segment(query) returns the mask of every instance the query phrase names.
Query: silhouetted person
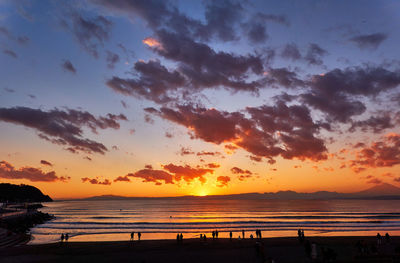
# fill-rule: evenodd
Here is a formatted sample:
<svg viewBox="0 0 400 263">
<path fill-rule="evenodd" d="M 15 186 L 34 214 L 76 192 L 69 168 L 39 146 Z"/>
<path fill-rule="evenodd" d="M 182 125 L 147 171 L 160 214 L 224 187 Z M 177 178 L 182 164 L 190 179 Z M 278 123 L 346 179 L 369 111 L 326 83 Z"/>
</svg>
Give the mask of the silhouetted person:
<svg viewBox="0 0 400 263">
<path fill-rule="evenodd" d="M 382 237 L 381 237 L 380 233 L 377 233 L 377 244 L 380 245 L 382 241 Z"/>
<path fill-rule="evenodd" d="M 61 237 L 61 244 L 64 240 L 64 234 L 62 232 Z"/>
<path fill-rule="evenodd" d="M 130 236 L 130 240 L 134 240 L 134 232 L 131 232 Z"/>
<path fill-rule="evenodd" d="M 180 236 L 178 232 L 176 239 L 177 239 L 177 243 L 180 243 Z"/>
<path fill-rule="evenodd" d="M 262 232 L 263 231 L 259 230 L 259 238 L 262 239 Z"/>
<path fill-rule="evenodd" d="M 387 244 L 390 243 L 390 237 L 388 233 L 385 234 L 385 239 Z"/>
<path fill-rule="evenodd" d="M 215 231 L 212 231 L 212 238 L 215 239 Z"/>
<path fill-rule="evenodd" d="M 138 232 L 138 241 L 142 240 L 141 239 L 141 232 Z"/>
<path fill-rule="evenodd" d="M 201 233 L 200 235 L 200 240 L 204 239 L 203 238 L 203 235 Z"/>
<path fill-rule="evenodd" d="M 69 236 L 68 232 L 65 236 L 65 241 L 68 242 Z"/>
<path fill-rule="evenodd" d="M 242 238 L 245 239 L 245 232 L 246 231 L 242 230 Z"/>
<path fill-rule="evenodd" d="M 206 234 L 203 234 L 203 240 L 206 241 Z"/>
<path fill-rule="evenodd" d="M 229 234 L 230 238 L 230 241 L 232 241 L 232 232 L 231 230 Z"/>
<path fill-rule="evenodd" d="M 251 234 L 250 237 L 251 240 L 253 240 L 253 234 Z"/>
<path fill-rule="evenodd" d="M 218 240 L 218 231 L 216 229 L 215 234 L 215 235 Z"/>
<path fill-rule="evenodd" d="M 180 241 L 183 242 L 183 234 L 181 232 L 180 237 Z"/>
</svg>

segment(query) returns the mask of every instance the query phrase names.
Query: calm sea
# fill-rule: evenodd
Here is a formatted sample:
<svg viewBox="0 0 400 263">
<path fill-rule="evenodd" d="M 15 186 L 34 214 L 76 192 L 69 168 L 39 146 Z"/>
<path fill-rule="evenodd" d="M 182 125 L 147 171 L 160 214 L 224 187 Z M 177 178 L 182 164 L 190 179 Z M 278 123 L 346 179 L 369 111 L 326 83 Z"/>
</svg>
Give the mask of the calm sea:
<svg viewBox="0 0 400 263">
<path fill-rule="evenodd" d="M 142 239 L 174 239 L 177 233 L 183 233 L 184 238 L 193 238 L 205 233 L 209 238 L 211 231 L 218 230 L 221 237 L 227 237 L 231 230 L 236 239 L 241 233 L 242 229 L 246 231 L 246 236 L 253 234 L 255 229 L 261 229 L 264 237 L 297 236 L 297 228 L 303 228 L 308 236 L 376 235 L 377 231 L 384 235 L 387 231 L 392 235 L 400 235 L 400 201 L 394 200 L 207 200 L 203 199 L 193 200 L 165 200 L 83 201 L 58 201 L 46 204 L 42 211 L 56 215 L 55 219 L 31 229 L 34 238 L 30 243 L 45 243 L 58 241 L 61 233 L 69 233 L 70 241 L 88 241 L 129 240 L 131 232 L 142 232 Z"/>
</svg>

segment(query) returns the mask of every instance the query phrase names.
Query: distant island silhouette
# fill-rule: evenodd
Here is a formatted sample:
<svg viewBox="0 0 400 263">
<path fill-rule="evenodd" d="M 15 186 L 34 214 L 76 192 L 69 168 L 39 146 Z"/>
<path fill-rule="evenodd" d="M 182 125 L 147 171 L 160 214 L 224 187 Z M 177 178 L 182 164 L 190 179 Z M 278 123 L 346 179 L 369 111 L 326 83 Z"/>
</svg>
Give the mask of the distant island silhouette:
<svg viewBox="0 0 400 263">
<path fill-rule="evenodd" d="M 325 191 L 318 191 L 310 193 L 301 193 L 293 191 L 283 191 L 259 193 L 248 193 L 224 195 L 192 196 L 194 195 L 170 197 L 129 197 L 113 195 L 103 195 L 80 199 L 78 200 L 124 200 L 159 199 L 208 199 L 212 200 L 245 199 L 280 199 L 284 200 L 295 199 L 305 200 L 310 199 L 381 199 L 385 200 L 392 199 L 400 199 L 400 188 L 387 183 L 383 183 L 362 191 L 351 193 L 344 193 Z"/>
</svg>

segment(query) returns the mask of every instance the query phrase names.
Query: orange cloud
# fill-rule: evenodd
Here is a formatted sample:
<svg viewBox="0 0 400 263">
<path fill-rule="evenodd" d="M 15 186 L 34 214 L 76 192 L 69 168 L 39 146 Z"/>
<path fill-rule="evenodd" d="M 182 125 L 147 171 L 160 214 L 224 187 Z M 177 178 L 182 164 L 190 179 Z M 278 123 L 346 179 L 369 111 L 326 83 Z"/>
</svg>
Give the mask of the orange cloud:
<svg viewBox="0 0 400 263">
<path fill-rule="evenodd" d="M 231 180 L 229 176 L 219 176 L 217 179 L 217 184 L 218 182 L 217 186 L 219 187 L 223 187 L 227 186 L 230 181 Z"/>
<path fill-rule="evenodd" d="M 169 172 L 174 174 L 175 175 L 175 179 L 176 181 L 180 181 L 182 179 L 188 183 L 192 182 L 193 180 L 197 178 L 201 183 L 205 183 L 206 182 L 206 178 L 204 176 L 205 174 L 210 173 L 212 174 L 215 171 L 211 169 L 201 168 L 193 168 L 187 165 L 183 166 L 171 164 L 165 165 L 164 164 L 163 169 L 167 170 Z"/>
<path fill-rule="evenodd" d="M 60 177 L 56 175 L 55 171 L 47 172 L 47 173 L 43 171 L 39 168 L 29 167 L 23 167 L 19 169 L 15 169 L 13 165 L 5 161 L 0 161 L 0 178 L 11 179 L 25 179 L 34 182 L 52 182 L 61 181 L 65 182 L 71 178 L 69 177 Z"/>
<path fill-rule="evenodd" d="M 157 48 L 162 50 L 163 48 L 162 44 L 156 39 L 154 38 L 148 37 L 144 39 L 143 40 L 142 42 L 148 46 L 151 47 Z"/>
<path fill-rule="evenodd" d="M 369 146 L 357 144 L 357 147 L 361 147 L 359 151 L 356 152 L 356 159 L 350 161 L 349 165 L 354 172 L 358 173 L 363 171 L 368 168 L 385 167 L 391 167 L 400 164 L 400 134 L 390 133 L 385 136 L 379 141 L 374 142 Z"/>
<path fill-rule="evenodd" d="M 244 170 L 238 167 L 233 167 L 232 169 L 231 167 L 231 172 L 234 174 L 241 174 L 248 175 L 252 175 L 252 172 L 248 170 Z"/>
</svg>

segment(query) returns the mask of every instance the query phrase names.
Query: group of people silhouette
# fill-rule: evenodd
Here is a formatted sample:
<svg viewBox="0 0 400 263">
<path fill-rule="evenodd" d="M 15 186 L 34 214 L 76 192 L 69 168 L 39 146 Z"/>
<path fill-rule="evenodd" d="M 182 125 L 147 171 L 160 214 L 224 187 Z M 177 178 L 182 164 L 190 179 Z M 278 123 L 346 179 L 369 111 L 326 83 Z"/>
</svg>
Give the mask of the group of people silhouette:
<svg viewBox="0 0 400 263">
<path fill-rule="evenodd" d="M 131 232 L 130 236 L 130 240 L 133 241 L 134 239 L 135 232 Z M 139 242 L 141 238 L 141 232 L 137 232 L 138 240 Z"/>
<path fill-rule="evenodd" d="M 179 234 L 178 232 L 177 237 L 177 241 L 178 243 L 182 243 L 183 241 L 183 234 L 181 233 Z"/>
<path fill-rule="evenodd" d="M 383 239 L 381 235 L 379 234 L 381 233 L 377 233 L 377 244 L 380 245 L 382 244 L 382 239 Z M 390 237 L 389 233 L 386 233 L 385 235 L 385 239 L 386 243 L 390 243 Z"/>
<path fill-rule="evenodd" d="M 212 231 L 212 238 L 214 239 L 218 239 L 218 231 L 216 230 L 214 231 Z"/>
<path fill-rule="evenodd" d="M 62 233 L 61 236 L 60 240 L 61 238 L 61 243 L 65 242 L 64 241 L 64 239 L 66 243 L 67 241 L 68 243 L 69 235 L 67 232 L 66 234 Z"/>
<path fill-rule="evenodd" d="M 305 241 L 304 230 L 302 229 L 298 229 L 298 239 L 300 243 L 303 243 L 304 239 Z"/>
</svg>

